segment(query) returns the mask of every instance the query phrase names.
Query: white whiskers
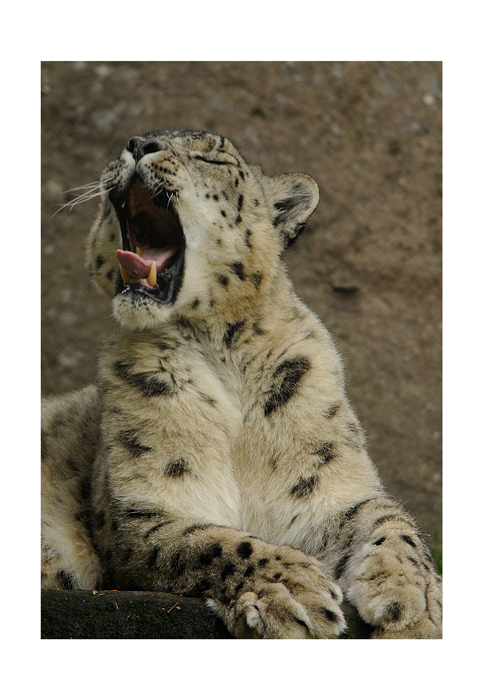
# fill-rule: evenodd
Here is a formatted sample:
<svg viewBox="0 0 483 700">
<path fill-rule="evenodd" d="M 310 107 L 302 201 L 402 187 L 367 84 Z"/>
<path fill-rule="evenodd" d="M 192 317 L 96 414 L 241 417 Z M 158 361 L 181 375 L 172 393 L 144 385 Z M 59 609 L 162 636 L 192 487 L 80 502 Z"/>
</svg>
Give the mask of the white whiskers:
<svg viewBox="0 0 483 700">
<path fill-rule="evenodd" d="M 161 180 L 157 185 L 152 195 L 152 198 L 156 197 L 158 194 L 164 190 L 165 190 L 165 185 L 167 184 L 165 180 Z"/>
<path fill-rule="evenodd" d="M 113 188 L 101 189 L 101 181 L 96 181 L 90 183 L 69 189 L 63 193 L 66 194 L 80 190 L 86 190 L 68 202 L 59 207 L 54 213 L 51 218 L 52 218 L 64 209 L 68 207 L 70 212 L 73 208 L 73 207 L 91 200 L 99 196 L 105 192 L 109 192 Z"/>
<path fill-rule="evenodd" d="M 179 205 L 179 198 L 177 190 L 170 191 L 166 189 L 168 182 L 163 179 L 157 185 L 156 189 L 152 196 L 153 200 L 158 194 L 164 190 L 166 192 L 168 199 L 168 206 L 169 206 L 174 195 Z"/>
</svg>

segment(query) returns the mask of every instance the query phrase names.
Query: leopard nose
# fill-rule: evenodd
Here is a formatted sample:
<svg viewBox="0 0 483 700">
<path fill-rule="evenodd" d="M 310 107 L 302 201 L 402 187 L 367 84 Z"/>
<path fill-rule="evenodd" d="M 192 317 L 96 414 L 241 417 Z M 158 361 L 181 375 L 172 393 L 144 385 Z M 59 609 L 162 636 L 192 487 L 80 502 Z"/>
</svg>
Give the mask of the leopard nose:
<svg viewBox="0 0 483 700">
<path fill-rule="evenodd" d="M 145 139 L 137 137 L 132 137 L 127 144 L 127 150 L 132 153 L 135 160 L 138 161 L 144 156 L 148 154 L 157 152 L 166 148 L 168 146 L 163 142 L 152 139 Z"/>
</svg>

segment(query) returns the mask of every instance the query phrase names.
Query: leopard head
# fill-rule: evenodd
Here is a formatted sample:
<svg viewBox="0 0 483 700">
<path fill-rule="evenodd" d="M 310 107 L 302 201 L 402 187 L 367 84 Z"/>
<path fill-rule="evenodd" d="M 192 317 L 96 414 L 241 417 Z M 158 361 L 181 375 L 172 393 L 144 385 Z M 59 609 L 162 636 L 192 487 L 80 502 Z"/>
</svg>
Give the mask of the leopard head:
<svg viewBox="0 0 483 700">
<path fill-rule="evenodd" d="M 318 187 L 310 177 L 300 174 L 289 174 L 273 177 L 265 176 L 258 166 L 249 166 L 231 142 L 224 137 L 196 131 L 153 131 L 141 137 L 132 137 L 119 155 L 107 165 L 101 177 L 102 200 L 98 216 L 89 236 L 87 248 L 87 268 L 96 285 L 114 299 L 114 313 L 121 324 L 133 329 L 149 328 L 181 314 L 206 318 L 213 314 L 221 314 L 226 318 L 240 314 L 246 306 L 257 304 L 268 291 L 282 251 L 294 241 L 318 203 Z"/>
</svg>

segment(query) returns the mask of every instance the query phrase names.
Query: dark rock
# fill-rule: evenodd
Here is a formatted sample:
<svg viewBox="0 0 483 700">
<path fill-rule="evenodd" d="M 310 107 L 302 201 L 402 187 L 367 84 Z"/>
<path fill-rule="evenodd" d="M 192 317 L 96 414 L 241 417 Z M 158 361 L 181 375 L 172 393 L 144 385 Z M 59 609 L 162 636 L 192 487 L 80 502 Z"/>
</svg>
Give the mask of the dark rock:
<svg viewBox="0 0 483 700">
<path fill-rule="evenodd" d="M 206 607 L 201 599 L 173 595 L 164 593 L 115 591 L 43 590 L 41 594 L 41 639 L 228 639 L 233 638 L 223 623 Z M 371 628 L 360 620 L 352 607 L 344 603 L 344 611 L 349 628 L 346 638 L 368 638 Z"/>
</svg>

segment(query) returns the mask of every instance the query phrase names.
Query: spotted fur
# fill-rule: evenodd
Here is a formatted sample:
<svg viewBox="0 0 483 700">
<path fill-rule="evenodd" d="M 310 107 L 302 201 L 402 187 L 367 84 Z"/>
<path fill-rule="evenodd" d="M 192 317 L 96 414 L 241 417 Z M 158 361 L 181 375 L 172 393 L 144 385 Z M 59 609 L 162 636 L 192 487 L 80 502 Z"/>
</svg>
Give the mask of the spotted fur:
<svg viewBox="0 0 483 700">
<path fill-rule="evenodd" d="M 266 177 L 259 168 L 248 165 L 228 139 L 204 133 L 175 131 L 136 136 L 102 174 L 102 206 L 87 242 L 87 269 L 97 286 L 112 297 L 117 326 L 100 355 L 96 386 L 44 402 L 42 436 L 43 471 L 42 582 L 44 587 L 159 590 L 205 598 L 236 637 L 325 638 L 341 635 L 346 627 L 340 605 L 343 595 L 374 628 L 373 637 L 431 638 L 441 636 L 441 583 L 425 541 L 411 516 L 386 494 L 365 448 L 363 433 L 345 395 L 342 364 L 327 330 L 295 295 L 280 256 L 298 235 L 318 202 L 317 185 L 303 174 Z M 163 268 L 154 286 L 122 279 L 115 250 L 135 245 L 120 234 L 125 226 L 133 237 L 133 206 L 152 223 L 135 229 L 140 246 L 174 247 L 172 267 Z M 133 192 L 138 192 L 137 205 L 128 204 Z"/>
</svg>

